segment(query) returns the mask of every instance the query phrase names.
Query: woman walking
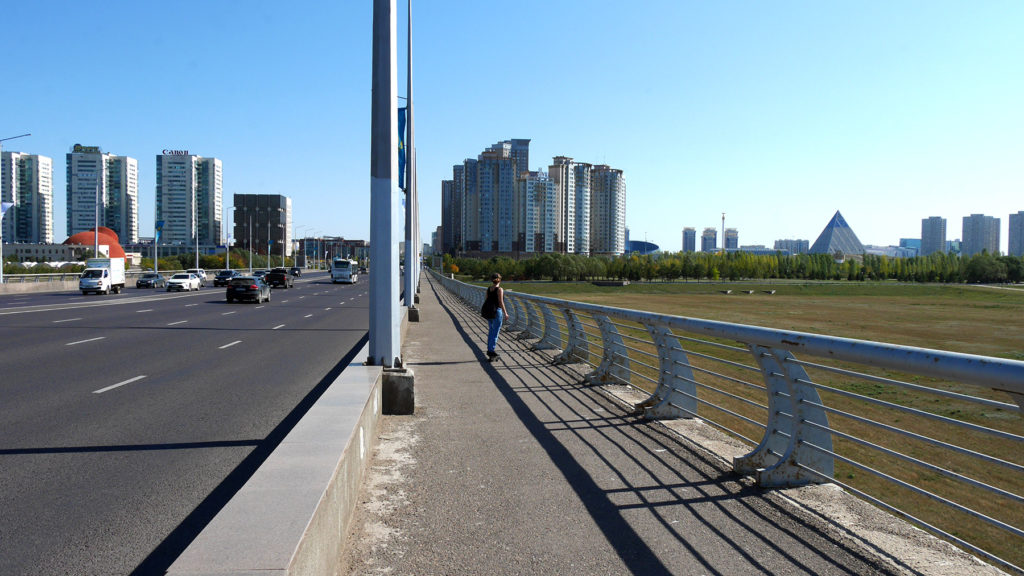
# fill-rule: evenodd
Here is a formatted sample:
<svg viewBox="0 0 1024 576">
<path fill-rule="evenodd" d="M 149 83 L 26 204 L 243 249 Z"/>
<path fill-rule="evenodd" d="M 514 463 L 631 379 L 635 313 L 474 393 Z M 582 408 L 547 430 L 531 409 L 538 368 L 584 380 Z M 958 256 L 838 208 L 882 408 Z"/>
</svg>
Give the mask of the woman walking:
<svg viewBox="0 0 1024 576">
<path fill-rule="evenodd" d="M 503 320 L 507 313 L 503 299 L 503 290 L 500 286 L 501 276 L 498 272 L 492 275 L 492 286 L 488 288 L 485 301 L 485 306 L 495 311 L 494 316 L 489 319 L 489 329 L 487 343 L 487 355 L 490 363 L 500 358 L 495 350 L 497 343 L 498 335 L 502 326 Z"/>
</svg>

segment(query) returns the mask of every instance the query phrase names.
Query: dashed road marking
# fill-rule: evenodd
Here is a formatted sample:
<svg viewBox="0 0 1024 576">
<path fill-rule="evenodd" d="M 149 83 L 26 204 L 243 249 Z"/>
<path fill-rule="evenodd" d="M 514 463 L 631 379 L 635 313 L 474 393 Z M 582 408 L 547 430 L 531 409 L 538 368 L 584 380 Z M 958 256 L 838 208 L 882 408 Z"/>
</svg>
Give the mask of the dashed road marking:
<svg viewBox="0 0 1024 576">
<path fill-rule="evenodd" d="M 92 393 L 96 394 L 100 394 L 117 388 L 137 381 L 146 378 L 146 375 L 140 375 L 119 383 L 97 390 Z"/>
</svg>

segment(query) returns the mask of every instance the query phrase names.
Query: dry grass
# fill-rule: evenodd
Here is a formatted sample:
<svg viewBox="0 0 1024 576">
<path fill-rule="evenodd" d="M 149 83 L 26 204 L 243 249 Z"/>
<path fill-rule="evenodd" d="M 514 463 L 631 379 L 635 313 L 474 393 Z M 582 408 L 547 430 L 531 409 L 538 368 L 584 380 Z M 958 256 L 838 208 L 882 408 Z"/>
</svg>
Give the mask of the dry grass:
<svg viewBox="0 0 1024 576">
<path fill-rule="evenodd" d="M 977 287 L 879 284 L 738 284 L 720 285 L 674 283 L 601 288 L 585 284 L 527 284 L 506 286 L 512 290 L 599 304 L 669 314 L 1021 360 L 1024 351 L 1024 290 L 999 290 Z M 1007 533 L 851 465 L 837 461 L 834 477 L 1020 566 L 1024 564 L 1024 540 Z M 833 441 L 836 452 L 874 469 L 964 505 L 1018 528 L 1024 527 L 1024 507 L 1018 502 L 973 488 L 928 469 L 908 463 L 838 437 Z M 1024 421 L 1019 412 L 981 406 L 809 368 L 812 381 L 841 390 L 1024 436 Z M 822 390 L 824 405 L 1024 466 L 1024 453 L 1020 443 L 966 430 L 956 426 Z M 833 414 L 828 417 L 832 428 L 1017 494 L 1024 493 L 1022 473 Z M 754 440 L 762 437 L 763 429 L 728 414 L 725 409 L 764 423 L 766 411 L 716 392 L 720 390 L 763 405 L 768 402 L 763 391 L 698 371 L 699 396 L 716 405 L 700 404 L 699 415 Z M 1005 394 L 950 382 L 840 364 L 844 368 L 948 390 L 1010 402 Z M 694 366 L 761 386 L 760 375 L 690 355 Z M 705 345 L 686 343 L 683 348 L 754 366 L 751 354 L 726 352 Z M 631 361 L 657 365 L 651 345 L 629 342 Z M 623 333 L 645 338 L 645 332 L 641 326 L 621 326 Z M 636 369 L 650 379 L 658 378 L 654 370 Z M 652 384 L 637 378 L 633 383 L 653 391 Z M 592 350 L 591 363 L 601 361 Z"/>
</svg>

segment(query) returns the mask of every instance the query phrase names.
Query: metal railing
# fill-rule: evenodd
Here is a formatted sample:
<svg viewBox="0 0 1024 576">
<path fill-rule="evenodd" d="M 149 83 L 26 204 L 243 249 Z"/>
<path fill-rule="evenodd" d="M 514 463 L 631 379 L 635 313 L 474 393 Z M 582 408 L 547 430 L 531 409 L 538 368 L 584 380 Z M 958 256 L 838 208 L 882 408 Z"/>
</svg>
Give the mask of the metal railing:
<svg viewBox="0 0 1024 576">
<path fill-rule="evenodd" d="M 750 452 L 733 460 L 733 469 L 767 488 L 830 482 L 1000 565 L 1021 571 L 1024 553 L 1024 362 L 980 356 L 622 309 L 517 293 L 506 289 L 507 332 L 534 341 L 533 348 L 559 350 L 553 361 L 589 364 L 585 382 L 634 386 L 650 396 L 635 407 L 648 419 L 697 418 L 749 445 Z M 444 287 L 477 310 L 483 303 L 485 289 L 434 274 Z"/>
</svg>

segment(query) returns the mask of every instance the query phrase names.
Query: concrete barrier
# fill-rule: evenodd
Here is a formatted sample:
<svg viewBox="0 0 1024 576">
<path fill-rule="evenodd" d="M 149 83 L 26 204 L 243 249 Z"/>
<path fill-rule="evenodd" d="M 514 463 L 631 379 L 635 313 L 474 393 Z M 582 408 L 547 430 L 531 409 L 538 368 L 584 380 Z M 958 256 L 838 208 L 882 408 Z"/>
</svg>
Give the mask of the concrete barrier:
<svg viewBox="0 0 1024 576">
<path fill-rule="evenodd" d="M 176 576 L 264 574 L 333 576 L 339 564 L 344 541 L 358 498 L 363 475 L 372 457 L 382 405 L 382 367 L 353 364 L 344 370 L 253 476 L 169 568 L 167 574 Z M 367 358 L 369 347 L 365 347 L 354 358 Z"/>
</svg>

